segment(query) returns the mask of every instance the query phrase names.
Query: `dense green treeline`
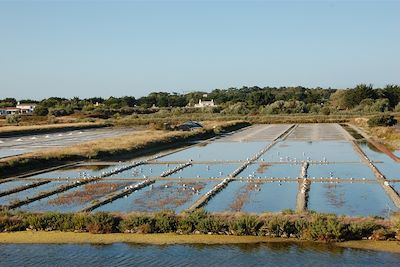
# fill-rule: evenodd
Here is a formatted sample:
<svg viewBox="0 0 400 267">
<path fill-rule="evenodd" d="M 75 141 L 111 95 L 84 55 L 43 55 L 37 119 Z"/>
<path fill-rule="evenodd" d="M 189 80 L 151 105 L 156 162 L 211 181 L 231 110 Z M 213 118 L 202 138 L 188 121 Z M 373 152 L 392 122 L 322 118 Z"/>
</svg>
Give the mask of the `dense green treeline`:
<svg viewBox="0 0 400 267">
<path fill-rule="evenodd" d="M 349 111 L 365 113 L 375 112 L 400 111 L 400 85 L 388 85 L 383 88 L 375 88 L 371 85 L 361 84 L 353 88 L 344 90 L 332 89 L 296 87 L 249 87 L 222 89 L 216 89 L 208 93 L 199 91 L 182 94 L 175 93 L 155 92 L 151 93 L 147 96 L 136 98 L 132 96 L 103 98 L 97 97 L 82 99 L 76 97 L 69 99 L 56 97 L 52 97 L 39 101 L 21 100 L 20 103 L 37 102 L 36 115 L 46 115 L 63 116 L 79 112 L 87 114 L 100 115 L 104 117 L 109 117 L 116 113 L 123 114 L 137 114 L 158 112 L 160 109 L 176 111 L 176 113 L 183 113 L 204 112 L 230 114 L 293 114 L 310 113 L 327 115 L 331 113 L 349 112 Z M 217 107 L 198 109 L 190 108 L 200 100 L 214 100 Z M 15 106 L 18 100 L 11 98 L 0 100 L 0 107 Z"/>
</svg>

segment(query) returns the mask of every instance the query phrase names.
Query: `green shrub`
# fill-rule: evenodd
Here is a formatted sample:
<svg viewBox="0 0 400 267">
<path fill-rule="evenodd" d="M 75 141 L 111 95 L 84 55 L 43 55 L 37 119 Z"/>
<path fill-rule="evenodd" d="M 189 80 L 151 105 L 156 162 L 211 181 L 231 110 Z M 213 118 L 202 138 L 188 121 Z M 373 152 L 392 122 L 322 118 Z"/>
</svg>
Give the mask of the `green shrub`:
<svg viewBox="0 0 400 267">
<path fill-rule="evenodd" d="M 175 213 L 168 211 L 162 211 L 158 213 L 154 216 L 155 222 L 155 231 L 159 233 L 162 233 L 175 232 L 177 228 L 177 219 Z"/>
<path fill-rule="evenodd" d="M 150 233 L 154 232 L 155 226 L 155 219 L 148 216 L 133 215 L 128 217 L 121 221 L 118 227 L 118 228 L 121 232 L 142 233 Z"/>
<path fill-rule="evenodd" d="M 370 118 L 367 123 L 370 127 L 383 126 L 392 126 L 396 124 L 397 124 L 397 120 L 391 115 L 377 115 L 375 116 Z"/>
<path fill-rule="evenodd" d="M 322 107 L 320 110 L 320 112 L 324 115 L 330 115 L 331 111 L 330 108 L 325 106 L 326 107 Z"/>
<path fill-rule="evenodd" d="M 389 111 L 390 106 L 389 101 L 389 100 L 385 98 L 383 99 L 377 99 L 370 107 L 370 111 L 373 112 L 385 112 Z"/>
<path fill-rule="evenodd" d="M 25 221 L 20 216 L 16 215 L 15 215 L 3 214 L 5 215 L 0 215 L 0 232 L 17 231 L 21 231 L 26 229 L 27 227 L 27 225 Z"/>
<path fill-rule="evenodd" d="M 52 108 L 48 110 L 48 114 L 57 117 L 69 115 L 74 113 L 74 111 L 73 107 L 69 106 L 68 106 L 64 108 Z"/>
<path fill-rule="evenodd" d="M 372 235 L 374 231 L 379 229 L 382 228 L 378 225 L 372 222 L 363 222 L 361 223 L 350 223 L 347 230 L 348 230 L 346 239 L 351 239 L 349 240 L 357 239 L 361 239 L 364 237 L 368 237 Z"/>
<path fill-rule="evenodd" d="M 395 106 L 394 111 L 396 112 L 400 112 L 400 102 Z"/>
<path fill-rule="evenodd" d="M 90 219 L 87 230 L 91 233 L 109 233 L 116 232 L 120 219 L 109 214 L 104 212 L 100 212 L 93 214 Z"/>
<path fill-rule="evenodd" d="M 396 235 L 396 232 L 392 230 L 388 229 L 385 229 L 381 228 L 382 229 L 375 230 L 372 234 L 371 239 L 374 240 L 381 240 L 394 239 Z"/>
<path fill-rule="evenodd" d="M 196 225 L 191 219 L 189 216 L 187 216 L 180 218 L 180 220 L 178 222 L 178 230 L 182 231 L 181 232 L 186 234 L 191 233 L 196 229 Z"/>
<path fill-rule="evenodd" d="M 8 115 L 6 116 L 6 120 L 7 124 L 18 124 L 21 120 L 21 116 L 18 114 L 11 114 L 13 115 Z"/>
<path fill-rule="evenodd" d="M 292 234 L 297 234 L 295 223 L 292 222 L 285 218 L 273 217 L 273 218 L 265 222 L 263 226 L 263 234 L 269 234 L 277 236 L 287 235 L 288 236 Z"/>
<path fill-rule="evenodd" d="M 228 231 L 228 226 L 226 222 L 218 218 L 209 216 L 209 217 L 202 219 L 199 221 L 196 227 L 197 230 L 203 233 L 210 233 L 208 232 L 215 233 L 223 233 L 227 231 Z"/>
<path fill-rule="evenodd" d="M 45 230 L 50 231 L 54 230 L 65 231 L 69 231 L 73 230 L 72 214 L 68 214 L 56 213 L 50 212 L 52 213 L 36 214 L 31 214 L 26 218 L 26 222 L 29 228 L 36 230 Z"/>
<path fill-rule="evenodd" d="M 36 106 L 33 112 L 34 114 L 35 115 L 40 116 L 44 116 L 48 115 L 49 111 L 48 108 L 40 105 L 36 105 Z"/>
<path fill-rule="evenodd" d="M 229 227 L 231 231 L 235 234 L 240 235 L 258 235 L 259 231 L 263 224 L 256 216 L 249 216 L 245 215 L 237 219 L 230 223 Z"/>
<path fill-rule="evenodd" d="M 311 238 L 315 240 L 329 241 L 333 240 L 338 241 L 336 240 L 341 240 L 344 236 L 346 226 L 337 220 L 337 218 L 332 216 L 316 215 L 309 225 L 308 230 Z"/>
<path fill-rule="evenodd" d="M 77 214 L 73 214 L 71 219 L 73 227 L 73 230 L 82 231 L 86 231 L 88 226 L 90 223 L 90 217 L 85 213 L 75 213 Z"/>
<path fill-rule="evenodd" d="M 208 216 L 207 212 L 204 209 L 200 208 L 202 209 L 197 209 L 189 214 L 182 217 L 180 219 L 178 223 L 178 229 L 184 233 L 191 233 L 196 230 L 198 230 L 198 224 Z"/>
<path fill-rule="evenodd" d="M 296 229 L 294 234 L 298 237 L 300 237 L 304 234 L 302 233 L 307 230 L 309 226 L 309 222 L 306 220 L 301 218 L 297 220 L 296 220 L 294 224 L 295 228 Z"/>
</svg>

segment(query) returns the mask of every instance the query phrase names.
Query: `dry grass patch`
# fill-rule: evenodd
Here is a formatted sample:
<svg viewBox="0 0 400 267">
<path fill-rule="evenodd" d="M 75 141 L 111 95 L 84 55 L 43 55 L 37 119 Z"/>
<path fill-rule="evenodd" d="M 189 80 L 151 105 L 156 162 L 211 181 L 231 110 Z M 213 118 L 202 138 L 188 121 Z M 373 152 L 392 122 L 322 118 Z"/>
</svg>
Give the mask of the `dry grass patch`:
<svg viewBox="0 0 400 267">
<path fill-rule="evenodd" d="M 44 244 L 69 243 L 82 243 L 107 244 L 124 242 L 129 243 L 152 244 L 158 245 L 169 244 L 235 244 L 271 242 L 302 242 L 302 241 L 290 239 L 287 240 L 283 239 L 262 237 L 258 236 L 236 236 L 206 235 L 202 234 L 196 235 L 184 235 L 171 233 L 161 234 L 139 234 L 123 233 L 101 234 L 79 233 L 51 231 L 52 232 L 38 231 L 26 231 L 22 232 L 0 233 L 0 243 L 40 243 Z"/>
<path fill-rule="evenodd" d="M 372 127 L 374 128 L 369 128 L 368 131 L 371 135 L 378 139 L 383 141 L 389 148 L 394 149 L 400 149 L 400 129 L 393 127 Z"/>
<path fill-rule="evenodd" d="M 362 118 L 356 118 L 351 121 L 351 123 L 359 127 L 363 130 L 370 136 L 375 139 L 383 143 L 387 147 L 392 150 L 399 149 L 400 149 L 400 129 L 395 127 L 369 127 L 367 121 L 368 123 L 368 118 L 364 117 L 360 117 Z"/>
</svg>

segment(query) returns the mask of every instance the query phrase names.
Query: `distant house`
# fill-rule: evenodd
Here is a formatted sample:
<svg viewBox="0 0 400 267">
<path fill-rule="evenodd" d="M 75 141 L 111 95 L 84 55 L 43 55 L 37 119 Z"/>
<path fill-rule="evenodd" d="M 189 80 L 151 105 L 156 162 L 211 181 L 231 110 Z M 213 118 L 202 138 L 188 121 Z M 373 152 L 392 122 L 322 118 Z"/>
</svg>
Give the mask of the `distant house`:
<svg viewBox="0 0 400 267">
<path fill-rule="evenodd" d="M 11 115 L 20 113 L 20 109 L 13 107 L 7 107 L 5 108 L 0 108 L 0 115 Z"/>
<path fill-rule="evenodd" d="M 18 104 L 16 106 L 17 109 L 19 109 L 21 114 L 29 114 L 33 113 L 34 110 L 36 106 L 36 104 L 29 103 L 25 103 L 21 104 L 18 102 Z"/>
<path fill-rule="evenodd" d="M 202 101 L 200 98 L 199 103 L 198 103 L 193 106 L 197 108 L 210 107 L 214 107 L 216 106 L 213 99 L 210 101 Z"/>
<path fill-rule="evenodd" d="M 16 106 L 17 107 L 10 107 L 0 108 L 0 115 L 5 115 L 22 114 L 32 114 L 36 106 L 36 104 L 28 103 L 20 104 L 20 102 L 18 102 Z"/>
</svg>

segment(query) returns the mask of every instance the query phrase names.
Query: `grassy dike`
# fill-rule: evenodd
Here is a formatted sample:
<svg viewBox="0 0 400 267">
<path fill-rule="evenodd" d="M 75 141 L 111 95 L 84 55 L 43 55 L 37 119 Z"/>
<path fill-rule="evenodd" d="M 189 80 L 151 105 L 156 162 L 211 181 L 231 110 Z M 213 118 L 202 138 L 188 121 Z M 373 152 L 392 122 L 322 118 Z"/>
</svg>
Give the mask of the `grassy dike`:
<svg viewBox="0 0 400 267">
<path fill-rule="evenodd" d="M 43 150 L 9 158 L 0 161 L 0 178 L 21 173 L 64 164 L 70 162 L 93 159 L 107 159 L 111 158 L 118 159 L 127 159 L 136 156 L 142 156 L 148 153 L 153 153 L 168 148 L 181 146 L 190 141 L 204 139 L 213 137 L 223 132 L 236 130 L 251 124 L 244 121 L 230 121 L 228 122 L 216 122 L 208 123 L 206 127 L 191 132 L 173 131 L 147 130 L 141 131 L 135 131 L 131 134 L 98 140 L 63 148 Z"/>
<path fill-rule="evenodd" d="M 344 247 L 360 248 L 394 252 L 400 253 L 400 224 L 398 218 L 388 220 L 372 217 L 343 217 L 330 214 L 281 212 L 282 213 L 267 213 L 255 215 L 240 213 L 207 213 L 202 208 L 191 213 L 176 214 L 172 212 L 117 214 L 100 212 L 96 213 L 32 213 L 4 212 L 0 213 L 0 243 L 110 243 L 125 242 L 151 244 L 229 244 L 275 242 L 315 242 L 335 244 Z"/>
</svg>

